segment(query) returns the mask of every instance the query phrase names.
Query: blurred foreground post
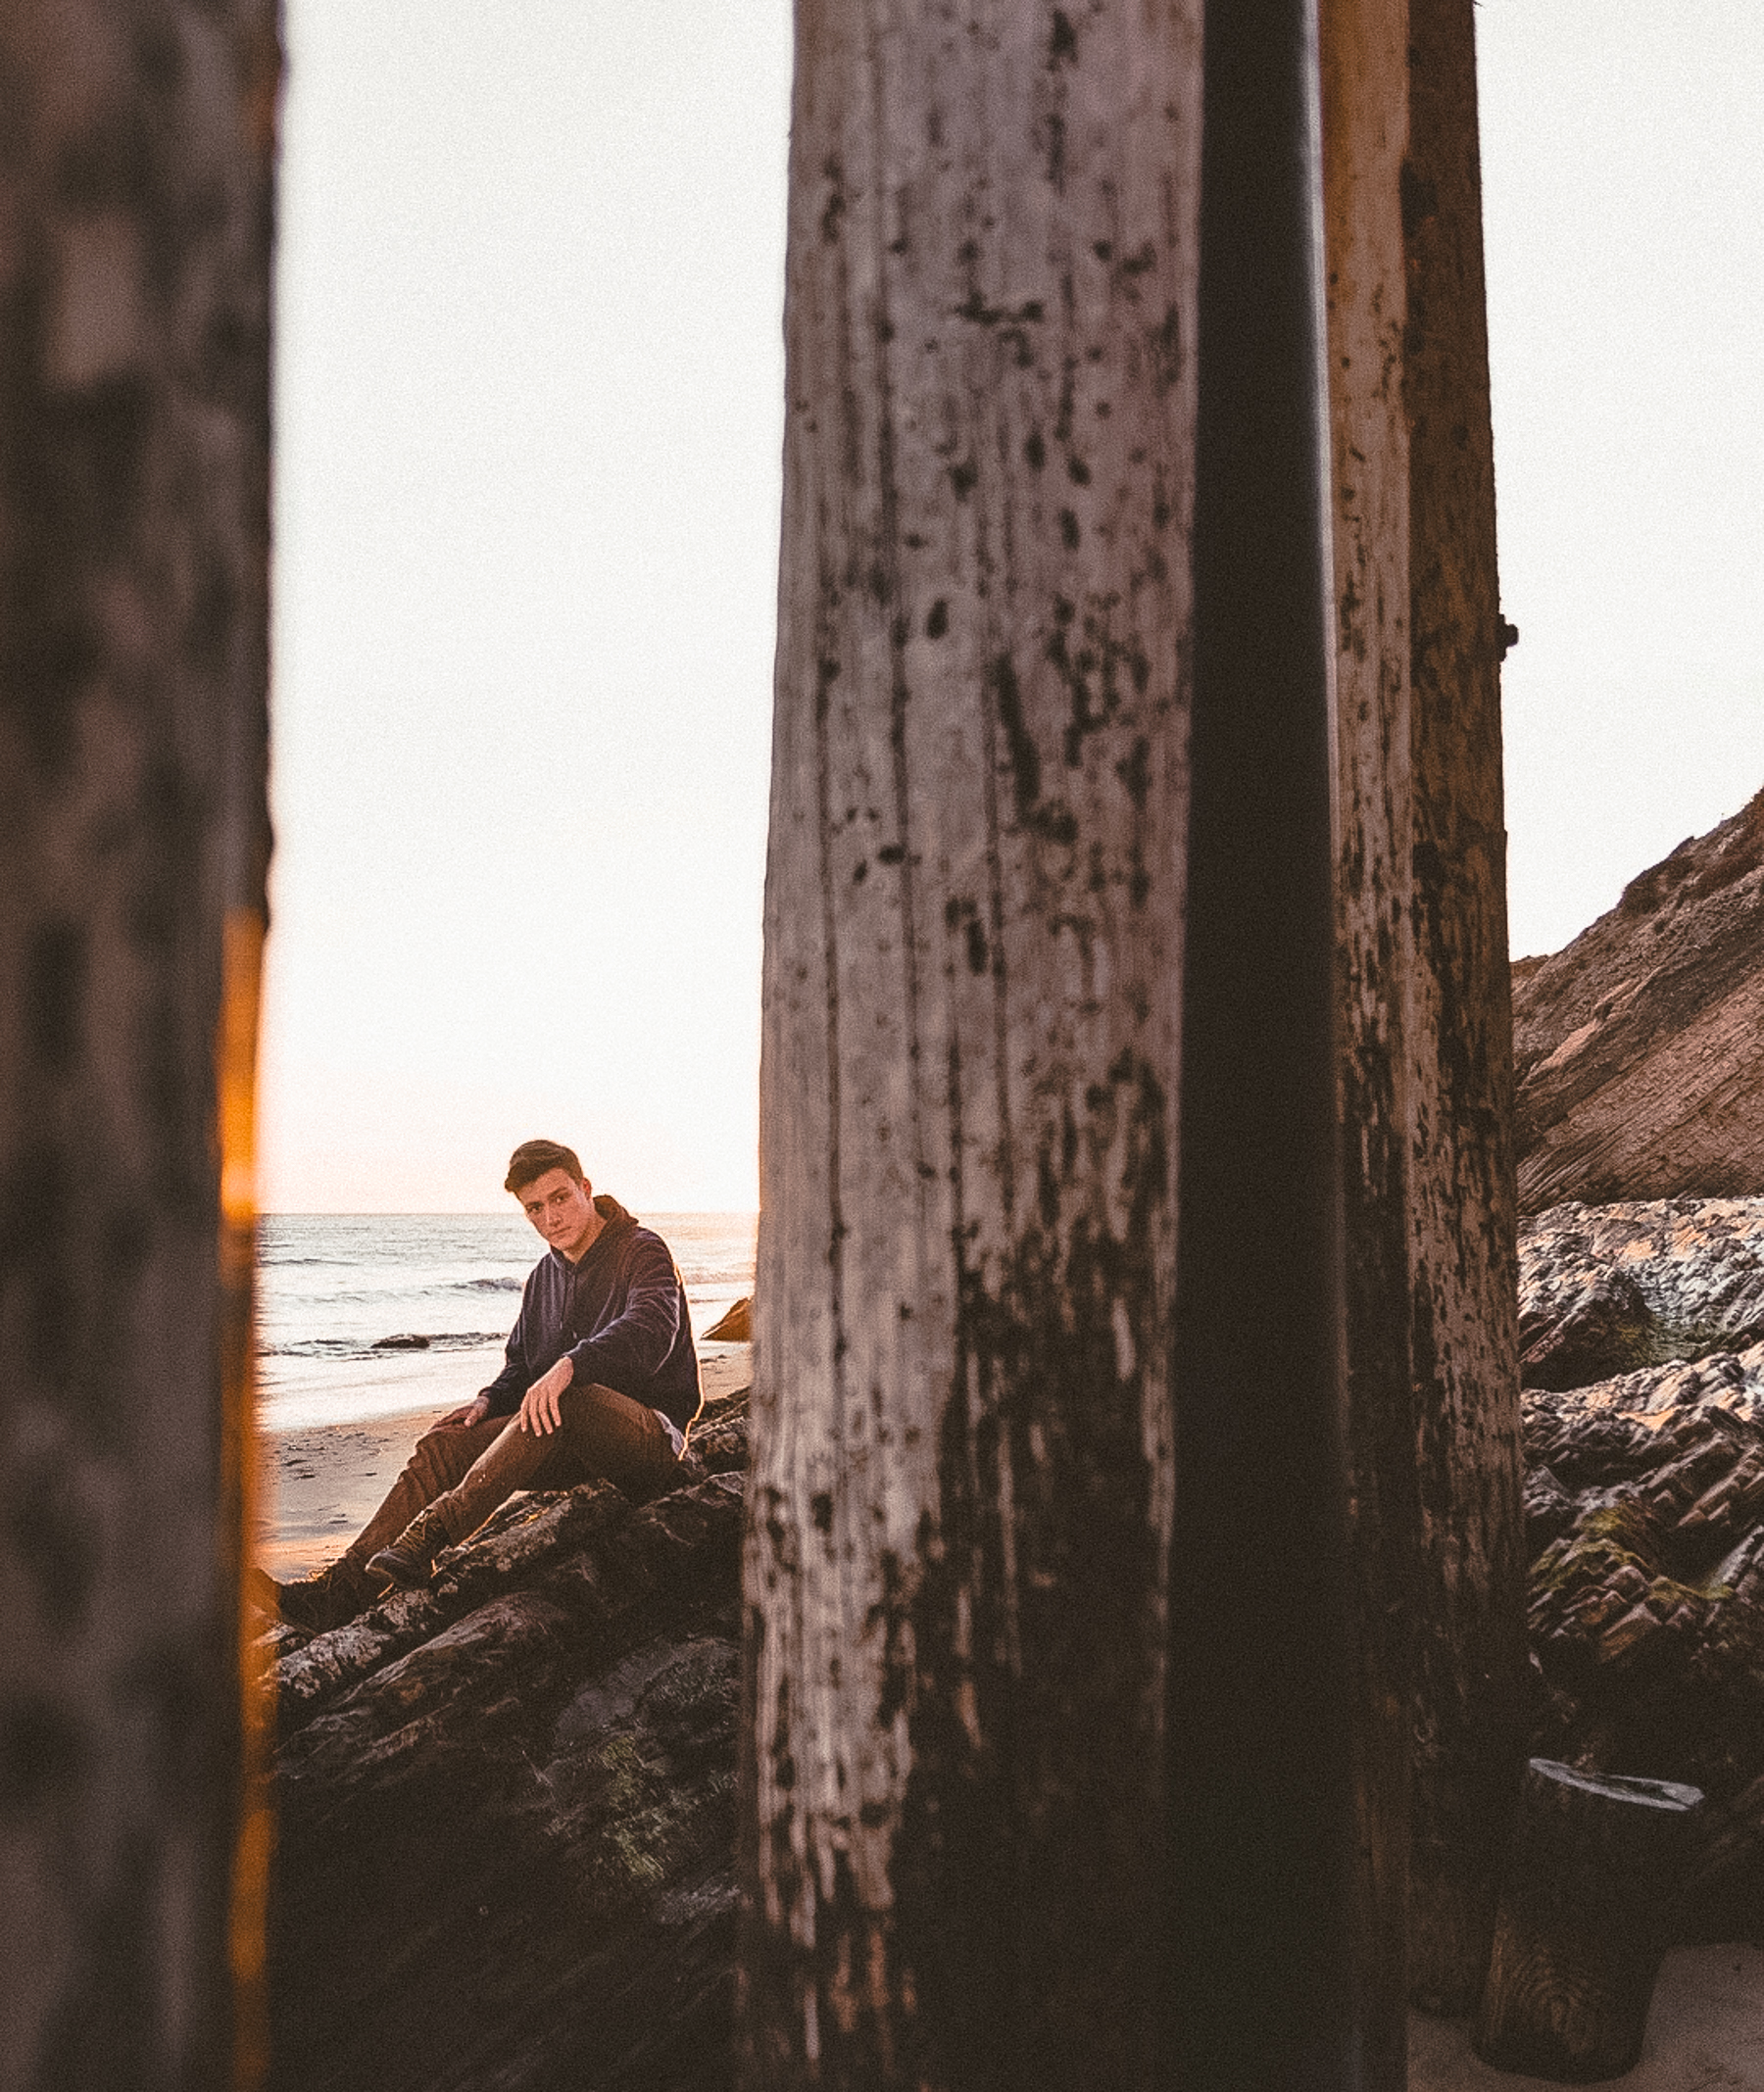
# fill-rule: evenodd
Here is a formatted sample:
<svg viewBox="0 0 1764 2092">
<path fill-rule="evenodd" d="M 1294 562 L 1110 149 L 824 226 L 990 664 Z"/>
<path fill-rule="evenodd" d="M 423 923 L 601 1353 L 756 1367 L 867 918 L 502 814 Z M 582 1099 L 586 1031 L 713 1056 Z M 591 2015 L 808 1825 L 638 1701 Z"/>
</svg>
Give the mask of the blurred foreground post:
<svg viewBox="0 0 1764 2092">
<path fill-rule="evenodd" d="M 927 0 L 828 7 L 799 6 L 786 318 L 788 413 L 764 988 L 760 1233 L 748 1602 L 744 2068 L 750 2085 L 1151 2087 L 1164 1987 L 1163 1754 L 1177 1100 L 1185 870 L 1200 82 L 1198 0 L 1076 9 L 991 4 L 960 18 Z"/>
<path fill-rule="evenodd" d="M 277 56 L 271 0 L 20 0 L 0 13 L 0 2087 L 224 2087 L 252 2069 L 252 1900 L 265 1847 L 261 1818 L 242 1823 L 237 1579 L 250 1425 L 243 1405 L 250 1288 L 250 1103 L 268 836 L 265 810 L 270 182 Z"/>
</svg>

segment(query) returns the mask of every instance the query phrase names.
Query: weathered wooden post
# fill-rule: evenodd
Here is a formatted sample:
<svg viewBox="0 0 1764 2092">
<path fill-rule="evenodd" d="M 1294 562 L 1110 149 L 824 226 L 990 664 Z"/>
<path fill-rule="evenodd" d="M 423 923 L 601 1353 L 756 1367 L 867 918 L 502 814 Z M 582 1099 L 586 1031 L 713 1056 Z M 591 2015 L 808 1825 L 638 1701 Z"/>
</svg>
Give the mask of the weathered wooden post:
<svg viewBox="0 0 1764 2092">
<path fill-rule="evenodd" d="M 1409 1343 L 1409 1155 L 1412 1137 L 1405 1009 L 1412 956 L 1408 437 L 1402 388 L 1406 271 L 1400 200 L 1409 103 L 1406 0 L 1319 0 L 1339 792 L 1337 916 L 1345 1225 L 1347 1402 L 1355 1624 L 1356 1946 L 1363 2079 L 1368 2092 L 1401 2088 L 1406 2072 L 1411 1613 L 1419 1582 L 1419 1512 Z"/>
<path fill-rule="evenodd" d="M 0 2086 L 223 2086 L 250 2069 L 251 2025 L 237 2032 L 229 1961 L 250 1976 L 252 1879 L 262 1819 L 242 1836 L 237 1579 L 247 1421 L 239 1378 L 249 1315 L 249 1077 L 264 907 L 270 192 L 277 52 L 271 0 L 24 0 L 0 12 Z M 227 1228 L 222 1225 L 218 1064 L 229 1098 Z"/>
<path fill-rule="evenodd" d="M 850 15 L 800 9 L 789 301 L 790 407 L 767 952 L 756 1492 L 750 1560 L 746 2064 L 752 2082 L 1007 2082 L 1402 2083 L 1405 1928 L 1422 1996 L 1454 2004 L 1479 1975 L 1513 1752 L 1522 1639 L 1506 1124 L 1494 562 L 1466 1 L 1326 0 L 1321 45 L 1302 0 L 1215 9 L 1207 24 L 1207 157 L 1196 262 L 1196 20 L 988 10 L 969 26 L 881 3 Z M 1183 889 L 1187 499 L 1196 457 L 1192 888 Z M 1182 1126 L 1180 1298 L 1169 1344 L 1174 1117 Z M 1167 1855 L 1141 1839 L 1169 1746 Z M 1168 1734 L 1148 1704 L 1169 1614 Z M 1168 1939 L 1143 1918 L 1161 1871 L 1171 1882 Z"/>
<path fill-rule="evenodd" d="M 1152 2086 L 1164 1978 L 1162 1796 L 1177 1096 L 1184 893 L 1200 73 L 1196 1 L 1076 7 L 799 6 L 786 316 L 788 418 L 764 994 L 760 1236 L 750 1547 L 744 2068 L 752 2085 Z"/>
<path fill-rule="evenodd" d="M 1641 2057 L 1653 1988 L 1672 1931 L 1702 1793 L 1683 1783 L 1588 1773 L 1536 1757 L 1526 1767 L 1500 1888 L 1494 1946 L 1477 2020 L 1476 2053 L 1497 2068 L 1569 2082 L 1606 2080 L 1631 2070 Z"/>
<path fill-rule="evenodd" d="M 1504 1816 L 1519 1777 L 1524 1643 L 1509 1108 L 1510 1078 L 1492 458 L 1482 283 L 1471 0 L 1321 0 L 1342 811 L 1338 877 L 1348 1309 L 1348 1351 L 1357 1605 L 1362 2009 L 1368 2077 L 1387 2083 L 1401 2062 L 1403 1991 L 1438 2009 L 1468 2011 L 1486 1959 Z"/>
<path fill-rule="evenodd" d="M 1413 1601 L 1415 1724 L 1408 1950 L 1416 2001 L 1450 2013 L 1472 2011 L 1487 1961 L 1502 1844 L 1523 1767 L 1525 1633 L 1517 1352 L 1517 1264 L 1499 672 L 1501 642 L 1481 228 L 1473 0 L 1408 0 L 1409 135 L 1400 187 L 1407 281 L 1402 388 L 1408 425 L 1413 956 L 1404 1018 L 1409 1063 L 1412 1362 L 1422 1559 Z"/>
</svg>

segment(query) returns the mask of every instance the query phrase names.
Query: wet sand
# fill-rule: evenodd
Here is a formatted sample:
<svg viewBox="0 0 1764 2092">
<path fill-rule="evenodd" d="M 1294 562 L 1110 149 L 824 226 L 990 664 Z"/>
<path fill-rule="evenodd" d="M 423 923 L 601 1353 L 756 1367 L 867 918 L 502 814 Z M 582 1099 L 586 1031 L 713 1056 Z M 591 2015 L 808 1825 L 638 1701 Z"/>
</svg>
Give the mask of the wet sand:
<svg viewBox="0 0 1764 2092">
<path fill-rule="evenodd" d="M 259 1562 L 278 1579 L 298 1576 L 334 1558 L 368 1520 L 396 1477 L 417 1436 L 455 1404 L 447 1403 L 395 1417 L 264 1434 L 261 1443 L 257 1528 Z M 745 1344 L 706 1344 L 701 1354 L 701 1380 L 708 1410 L 750 1383 L 751 1347 Z"/>
</svg>

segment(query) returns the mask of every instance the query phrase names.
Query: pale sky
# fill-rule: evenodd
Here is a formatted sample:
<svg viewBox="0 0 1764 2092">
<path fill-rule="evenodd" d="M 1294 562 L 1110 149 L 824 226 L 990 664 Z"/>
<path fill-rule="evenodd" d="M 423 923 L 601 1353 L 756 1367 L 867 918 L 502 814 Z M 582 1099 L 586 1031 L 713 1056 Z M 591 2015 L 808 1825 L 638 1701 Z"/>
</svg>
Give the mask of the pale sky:
<svg viewBox="0 0 1764 2092">
<path fill-rule="evenodd" d="M 496 1205 L 508 1148 L 535 1132 L 575 1142 L 596 1181 L 641 1212 L 755 1204 L 760 950 L 782 418 L 781 301 L 790 15 L 783 0 L 288 1 L 278 318 L 273 784 L 278 833 L 262 1101 L 266 1210 L 475 1210 Z M 1627 878 L 1764 786 L 1764 686 L 1756 636 L 1763 574 L 1764 8 L 1754 0 L 1484 0 L 1478 11 L 1502 596 L 1523 638 L 1505 672 L 1512 949 L 1553 949 L 1613 902 Z"/>
</svg>

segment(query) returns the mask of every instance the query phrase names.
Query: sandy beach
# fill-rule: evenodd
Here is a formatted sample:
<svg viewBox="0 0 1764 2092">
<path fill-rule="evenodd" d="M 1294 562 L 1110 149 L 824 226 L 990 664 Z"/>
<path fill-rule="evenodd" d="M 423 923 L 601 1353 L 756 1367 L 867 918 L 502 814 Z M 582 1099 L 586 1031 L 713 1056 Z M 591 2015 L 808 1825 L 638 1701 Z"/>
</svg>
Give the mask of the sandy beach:
<svg viewBox="0 0 1764 2092">
<path fill-rule="evenodd" d="M 265 1433 L 261 1437 L 257 1511 L 258 1560 L 278 1579 L 298 1576 L 334 1558 L 368 1520 L 400 1470 L 417 1436 L 454 1404 L 446 1403 L 389 1418 Z M 751 1382 L 751 1348 L 748 1344 L 701 1343 L 701 1382 L 708 1411 Z"/>
</svg>

